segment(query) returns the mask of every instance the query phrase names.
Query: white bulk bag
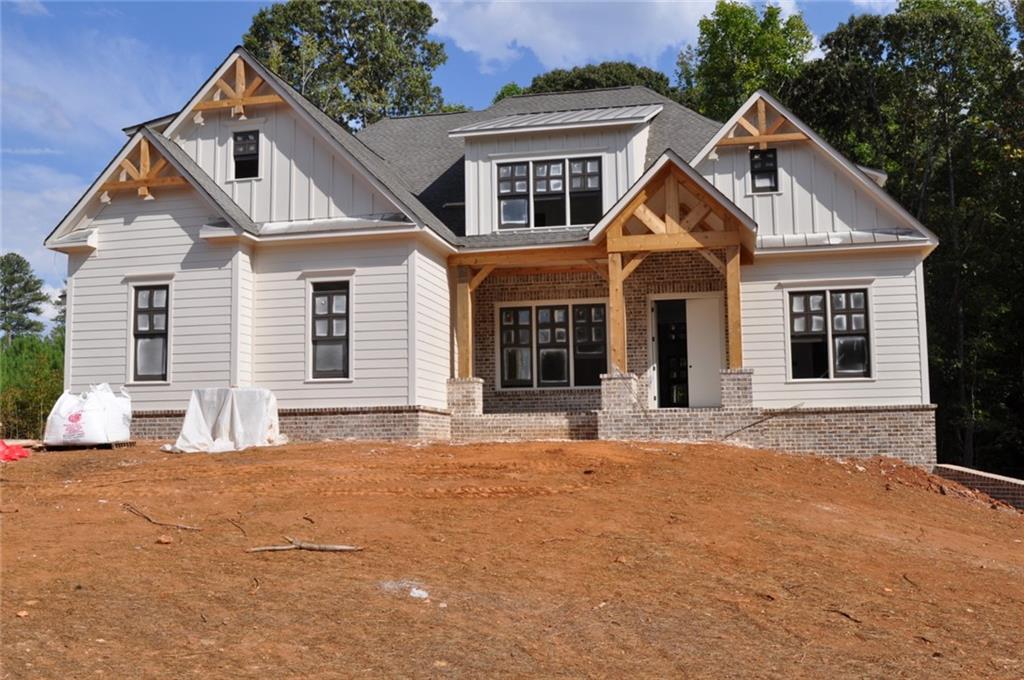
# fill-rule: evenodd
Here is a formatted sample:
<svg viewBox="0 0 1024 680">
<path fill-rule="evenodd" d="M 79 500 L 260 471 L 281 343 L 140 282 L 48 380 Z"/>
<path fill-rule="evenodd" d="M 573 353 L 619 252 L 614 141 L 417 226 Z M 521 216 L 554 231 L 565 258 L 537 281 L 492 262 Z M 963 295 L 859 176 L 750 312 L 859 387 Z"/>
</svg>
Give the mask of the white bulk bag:
<svg viewBox="0 0 1024 680">
<path fill-rule="evenodd" d="M 77 396 L 65 391 L 57 401 L 48 416 L 44 436 L 44 444 L 49 446 L 97 445 L 130 440 L 131 408 L 130 396 L 122 389 L 120 395 L 115 395 L 107 383 L 91 387 L 87 392 Z"/>
<path fill-rule="evenodd" d="M 236 387 L 232 388 L 199 388 L 193 390 L 179 437 L 173 446 L 163 446 L 164 450 L 176 452 L 208 452 L 212 453 L 239 450 L 255 446 L 272 446 L 285 443 L 288 439 L 280 434 L 276 396 L 269 390 L 256 387 Z"/>
</svg>

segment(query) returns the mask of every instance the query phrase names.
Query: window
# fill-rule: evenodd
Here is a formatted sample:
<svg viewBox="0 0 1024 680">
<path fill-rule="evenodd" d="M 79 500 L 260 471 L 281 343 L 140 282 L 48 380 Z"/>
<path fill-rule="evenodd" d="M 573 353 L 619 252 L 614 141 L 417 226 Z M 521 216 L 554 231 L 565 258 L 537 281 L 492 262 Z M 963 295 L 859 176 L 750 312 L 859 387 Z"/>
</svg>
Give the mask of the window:
<svg viewBox="0 0 1024 680">
<path fill-rule="evenodd" d="M 533 378 L 531 358 L 532 352 L 531 340 L 532 334 L 532 309 L 528 307 L 519 308 L 503 308 L 500 313 L 501 383 L 503 387 L 517 387 L 532 386 Z"/>
<path fill-rule="evenodd" d="M 498 165 L 498 186 L 499 228 L 523 228 L 529 226 L 529 163 L 514 163 Z"/>
<path fill-rule="evenodd" d="M 565 194 L 564 161 L 553 161 L 533 162 L 533 192 L 534 226 L 540 227 L 549 226 L 564 226 L 566 222 L 566 203 Z"/>
<path fill-rule="evenodd" d="M 867 299 L 867 291 L 863 289 L 842 291 L 815 291 L 791 293 L 789 298 L 792 375 L 793 379 L 820 379 L 870 376 Z"/>
<path fill-rule="evenodd" d="M 165 285 L 159 286 L 138 286 L 134 291 L 134 381 L 165 381 L 167 377 L 167 361 L 169 314 L 169 287 Z"/>
<path fill-rule="evenodd" d="M 500 352 L 500 380 L 502 388 L 600 386 L 600 375 L 607 371 L 606 324 L 606 307 L 604 303 L 571 305 L 567 303 L 503 308 L 499 311 Z M 531 357 L 535 357 L 536 371 L 531 364 Z"/>
<path fill-rule="evenodd" d="M 255 130 L 235 132 L 233 138 L 234 179 L 240 179 L 255 178 L 259 176 L 259 132 Z"/>
<path fill-rule="evenodd" d="M 349 285 L 347 281 L 339 282 L 319 282 L 313 284 L 312 301 L 312 378 L 349 378 Z"/>
<path fill-rule="evenodd" d="M 753 193 L 770 192 L 778 191 L 777 149 L 766 149 L 764 150 L 750 150 L 751 176 L 751 189 Z"/>
<path fill-rule="evenodd" d="M 574 371 L 574 382 L 576 386 L 600 386 L 600 374 L 607 371 L 605 305 L 601 304 L 573 305 Z"/>
<path fill-rule="evenodd" d="M 570 164 L 570 208 L 572 224 L 594 224 L 598 222 L 603 214 L 601 190 L 601 163 L 600 158 L 586 158 L 584 159 L 571 159 Z"/>
<path fill-rule="evenodd" d="M 502 229 L 596 224 L 603 214 L 601 167 L 601 157 L 531 161 L 497 165 L 497 181 L 498 227 Z"/>
</svg>

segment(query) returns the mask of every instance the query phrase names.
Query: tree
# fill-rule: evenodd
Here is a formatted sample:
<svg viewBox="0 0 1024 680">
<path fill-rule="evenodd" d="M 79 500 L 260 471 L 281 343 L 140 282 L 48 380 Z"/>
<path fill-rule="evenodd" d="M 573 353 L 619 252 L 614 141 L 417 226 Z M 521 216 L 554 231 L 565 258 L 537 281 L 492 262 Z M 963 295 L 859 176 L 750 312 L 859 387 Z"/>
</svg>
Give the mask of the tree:
<svg viewBox="0 0 1024 680">
<path fill-rule="evenodd" d="M 42 304 L 50 300 L 42 289 L 42 281 L 34 274 L 28 261 L 17 252 L 10 252 L 0 256 L 0 328 L 7 343 L 19 336 L 37 334 L 43 330 L 43 322 L 31 317 L 42 314 Z"/>
<path fill-rule="evenodd" d="M 0 435 L 6 438 L 41 438 L 48 413 L 63 390 L 63 343 L 52 338 L 24 335 L 13 339 L 0 345 L 0 421 L 2 428 Z"/>
<path fill-rule="evenodd" d="M 507 97 L 521 95 L 525 93 L 525 89 L 517 83 L 513 82 L 509 82 L 502 86 L 495 95 L 492 101 L 492 104 L 496 103 Z"/>
<path fill-rule="evenodd" d="M 683 103 L 714 119 L 725 120 L 758 88 L 785 99 L 791 82 L 799 74 L 805 58 L 813 47 L 813 37 L 799 13 L 783 19 L 781 9 L 773 5 L 765 5 L 760 15 L 753 5 L 727 0 L 719 0 L 711 16 L 700 19 L 698 45 L 682 51 L 677 61 L 677 80 Z"/>
<path fill-rule="evenodd" d="M 66 328 L 66 304 L 67 290 L 65 281 L 65 285 L 60 291 L 52 300 L 56 312 L 50 332 L 50 337 L 63 345 Z"/>
<path fill-rule="evenodd" d="M 447 60 L 443 44 L 428 38 L 428 32 L 436 21 L 428 4 L 414 0 L 393 0 L 389 2 L 370 0 L 290 0 L 259 10 L 243 39 L 244 45 L 330 116 L 356 130 L 386 116 L 436 112 L 442 108 L 441 91 L 432 81 L 433 71 Z"/>
<path fill-rule="evenodd" d="M 643 86 L 670 98 L 675 98 L 676 94 L 665 74 L 650 68 L 620 61 L 599 63 L 566 69 L 555 69 L 534 77 L 529 86 L 524 88 L 513 82 L 508 83 L 501 88 L 495 96 L 494 103 L 508 96 L 549 92 L 571 91 L 628 86 Z"/>
</svg>

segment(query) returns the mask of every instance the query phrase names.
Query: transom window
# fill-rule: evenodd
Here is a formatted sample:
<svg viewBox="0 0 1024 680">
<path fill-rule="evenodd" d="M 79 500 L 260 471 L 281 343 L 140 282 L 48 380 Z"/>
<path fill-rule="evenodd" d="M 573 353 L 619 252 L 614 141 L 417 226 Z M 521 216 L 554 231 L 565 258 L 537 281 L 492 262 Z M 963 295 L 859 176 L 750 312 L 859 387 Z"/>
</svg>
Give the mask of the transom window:
<svg viewBox="0 0 1024 680">
<path fill-rule="evenodd" d="M 346 281 L 314 283 L 312 295 L 312 377 L 317 378 L 349 378 L 349 283 Z"/>
<path fill-rule="evenodd" d="M 169 288 L 166 284 L 159 286 L 139 286 L 134 288 L 134 381 L 165 381 L 167 377 L 167 362 L 169 315 Z"/>
<path fill-rule="evenodd" d="M 607 372 L 607 344 L 606 307 L 604 303 L 572 304 L 571 303 L 500 308 L 499 313 L 500 353 L 500 383 L 503 388 L 561 387 L 600 386 L 600 374 Z"/>
<path fill-rule="evenodd" d="M 870 377 L 867 290 L 811 291 L 790 293 L 789 300 L 791 370 L 793 379 L 816 379 Z"/>
<path fill-rule="evenodd" d="M 753 193 L 770 192 L 778 191 L 778 180 L 777 149 L 772 149 L 750 150 L 751 176 L 751 189 Z"/>
<path fill-rule="evenodd" d="M 601 167 L 600 157 L 532 161 L 498 164 L 498 226 L 502 229 L 595 224 L 603 215 Z"/>
<path fill-rule="evenodd" d="M 235 132 L 233 136 L 234 179 L 240 179 L 255 178 L 259 176 L 259 132 L 255 130 Z"/>
</svg>

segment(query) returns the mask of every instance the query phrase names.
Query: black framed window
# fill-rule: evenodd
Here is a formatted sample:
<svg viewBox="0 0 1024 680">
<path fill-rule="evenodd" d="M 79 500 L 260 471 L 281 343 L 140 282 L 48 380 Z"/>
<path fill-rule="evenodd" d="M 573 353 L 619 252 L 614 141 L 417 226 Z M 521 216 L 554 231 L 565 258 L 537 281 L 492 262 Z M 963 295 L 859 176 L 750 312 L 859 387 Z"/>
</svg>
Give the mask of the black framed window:
<svg viewBox="0 0 1024 680">
<path fill-rule="evenodd" d="M 499 228 L 524 228 L 529 227 L 529 162 L 498 164 L 498 202 Z"/>
<path fill-rule="evenodd" d="M 829 378 L 828 353 L 826 295 L 824 291 L 807 292 L 795 293 L 790 294 L 790 327 L 792 374 L 793 379 Z"/>
<path fill-rule="evenodd" d="M 555 161 L 538 161 L 533 163 L 533 202 L 534 226 L 538 227 L 553 226 L 566 226 L 565 162 L 561 160 Z"/>
<path fill-rule="evenodd" d="M 601 161 L 600 157 L 569 159 L 570 223 L 576 225 L 597 223 L 603 214 L 601 190 Z"/>
<path fill-rule="evenodd" d="M 575 386 L 600 386 L 600 375 L 607 371 L 607 330 L 604 304 L 573 305 L 573 376 Z"/>
<path fill-rule="evenodd" d="M 134 289 L 133 319 L 134 335 L 134 381 L 165 381 L 167 376 L 168 339 L 169 323 L 169 288 L 166 284 L 158 286 L 139 286 Z"/>
<path fill-rule="evenodd" d="M 867 290 L 850 290 L 846 291 L 831 291 L 830 296 L 830 313 L 833 350 L 833 367 L 835 377 L 867 377 L 869 373 L 869 349 L 867 299 Z"/>
<path fill-rule="evenodd" d="M 346 280 L 336 282 L 318 282 L 313 284 L 311 304 L 312 308 L 312 326 L 311 330 L 312 348 L 312 378 L 348 378 L 350 361 L 349 352 L 350 325 L 349 320 L 349 284 Z"/>
<path fill-rule="evenodd" d="M 233 136 L 234 179 L 240 179 L 255 178 L 259 176 L 259 134 L 258 130 L 235 132 Z"/>
<path fill-rule="evenodd" d="M 569 386 L 569 308 L 566 304 L 558 306 L 541 306 L 536 308 L 538 387 Z"/>
<path fill-rule="evenodd" d="M 778 191 L 778 180 L 777 149 L 772 149 L 750 150 L 751 178 L 751 189 L 753 193 Z"/>
<path fill-rule="evenodd" d="M 518 307 L 516 308 L 503 308 L 500 312 L 500 323 L 501 381 L 502 387 L 529 387 L 533 385 L 532 356 L 532 307 Z"/>
</svg>

